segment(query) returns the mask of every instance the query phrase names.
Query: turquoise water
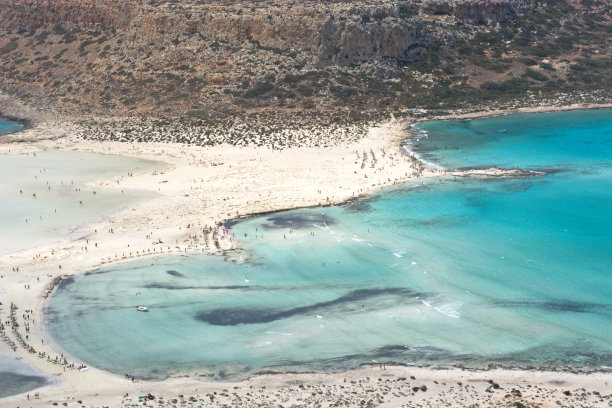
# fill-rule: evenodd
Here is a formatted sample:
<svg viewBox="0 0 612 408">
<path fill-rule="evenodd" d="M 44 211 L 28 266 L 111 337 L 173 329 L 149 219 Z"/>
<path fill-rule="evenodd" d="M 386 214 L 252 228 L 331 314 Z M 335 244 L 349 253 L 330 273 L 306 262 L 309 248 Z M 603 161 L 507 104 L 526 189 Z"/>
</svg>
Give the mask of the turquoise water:
<svg viewBox="0 0 612 408">
<path fill-rule="evenodd" d="M 419 142 L 413 142 L 411 148 L 424 159 L 449 168 L 466 168 L 496 166 L 504 168 L 513 168 L 517 167 L 527 170 L 533 170 L 542 168 L 571 169 L 578 166 L 583 169 L 592 165 L 610 165 L 612 155 L 611 151 L 612 137 L 612 110 L 590 110 L 583 111 L 558 112 L 510 115 L 474 120 L 428 122 L 417 125 L 415 131 Z M 429 134 L 434 135 L 430 138 L 422 137 Z"/>
<path fill-rule="evenodd" d="M 0 118 L 0 135 L 8 133 L 13 132 L 22 128 L 22 127 L 23 126 L 16 122 L 7 120 Z"/>
<path fill-rule="evenodd" d="M 139 173 L 163 170 L 166 165 L 162 163 L 120 156 L 83 152 L 48 150 L 34 153 L 20 154 L 0 154 L 0 172 L 2 179 L 0 186 L 0 253 L 5 253 L 49 243 L 70 236 L 77 239 L 78 234 L 69 234 L 78 226 L 95 220 L 124 206 L 142 199 L 153 197 L 155 193 L 133 190 L 123 191 L 119 188 L 110 188 L 99 190 L 88 187 L 87 183 L 99 180 L 113 180 L 131 173 Z"/>
<path fill-rule="evenodd" d="M 158 378 L 178 372 L 195 372 L 215 378 L 236 378 L 270 370 L 342 370 L 371 360 L 429 364 L 459 364 L 484 368 L 491 362 L 508 366 L 603 368 L 612 364 L 612 116 L 608 111 L 497 117 L 468 123 L 442 122 L 424 124 L 430 135 L 416 147 L 431 161 L 464 168 L 466 151 L 474 166 L 489 165 L 487 149 L 507 164 L 542 169 L 548 173 L 541 177 L 487 181 L 452 179 L 407 186 L 342 206 L 289 211 L 242 221 L 231 227 L 243 249 L 220 256 L 178 256 L 144 260 L 100 269 L 64 282 L 47 308 L 48 328 L 58 345 L 84 362 L 116 373 Z M 458 151 L 450 144 L 452 128 L 461 129 L 457 136 L 469 138 L 469 149 Z M 424 144 L 439 144 L 438 133 L 448 148 L 434 151 Z M 135 305 L 148 305 L 149 313 L 136 312 Z M 535 146 L 518 149 L 511 140 Z M 533 152 L 533 159 L 525 158 L 526 152 Z M 528 130 L 532 137 L 518 135 Z"/>
</svg>

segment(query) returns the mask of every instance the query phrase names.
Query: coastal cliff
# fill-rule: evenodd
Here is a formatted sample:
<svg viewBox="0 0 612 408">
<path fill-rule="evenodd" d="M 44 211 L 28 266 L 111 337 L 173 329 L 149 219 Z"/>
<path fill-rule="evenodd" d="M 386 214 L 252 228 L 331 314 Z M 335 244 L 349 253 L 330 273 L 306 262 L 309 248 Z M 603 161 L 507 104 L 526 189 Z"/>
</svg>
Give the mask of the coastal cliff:
<svg viewBox="0 0 612 408">
<path fill-rule="evenodd" d="M 159 45 L 168 45 L 178 36 L 197 36 L 195 43 L 220 41 L 242 46 L 247 42 L 258 42 L 261 47 L 273 47 L 286 52 L 307 51 L 315 60 L 329 64 L 354 64 L 383 57 L 404 60 L 415 60 L 428 45 L 444 31 L 441 26 L 449 27 L 459 24 L 490 24 L 507 21 L 522 11 L 532 7 L 532 0 L 453 0 L 374 2 L 280 2 L 263 5 L 257 4 L 202 2 L 145 2 L 130 0 L 110 1 L 81 0 L 62 0 L 51 2 L 32 0 L 2 0 L 2 23 L 6 31 L 30 32 L 45 28 L 54 28 L 64 34 L 66 30 L 81 32 L 89 28 L 122 31 L 121 35 L 136 45 L 153 42 Z"/>
<path fill-rule="evenodd" d="M 179 119 L 211 126 L 217 121 L 238 116 L 247 122 L 253 118 L 282 118 L 291 122 L 307 116 L 328 121 L 359 123 L 391 113 L 401 116 L 414 109 L 436 110 L 486 107 L 509 108 L 532 104 L 535 100 L 566 104 L 577 102 L 604 103 L 610 101 L 612 62 L 608 40 L 611 31 L 610 14 L 605 2 L 578 0 L 543 3 L 530 0 L 458 0 L 255 2 L 100 0 L 0 0 L 0 87 L 2 92 L 24 103 L 63 117 L 88 118 L 118 116 Z"/>
</svg>

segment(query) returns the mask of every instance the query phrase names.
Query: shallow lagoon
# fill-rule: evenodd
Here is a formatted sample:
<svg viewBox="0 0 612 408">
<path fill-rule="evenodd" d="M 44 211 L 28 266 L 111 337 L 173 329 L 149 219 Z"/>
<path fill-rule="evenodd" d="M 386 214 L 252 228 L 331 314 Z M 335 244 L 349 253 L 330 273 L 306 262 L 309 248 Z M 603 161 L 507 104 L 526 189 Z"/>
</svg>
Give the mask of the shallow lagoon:
<svg viewBox="0 0 612 408">
<path fill-rule="evenodd" d="M 474 140 L 493 137 L 497 142 L 469 144 L 475 166 L 489 165 L 486 150 L 503 150 L 498 143 L 509 146 L 505 163 L 544 170 L 549 174 L 536 178 L 487 181 L 447 180 L 409 186 L 339 207 L 290 211 L 246 220 L 231 227 L 244 248 L 222 256 L 186 256 L 151 259 L 100 269 L 64 282 L 47 309 L 50 333 L 61 347 L 87 363 L 120 374 L 127 372 L 146 377 L 161 377 L 178 372 L 196 372 L 220 378 L 236 378 L 267 370 L 337 370 L 351 368 L 368 359 L 425 364 L 457 363 L 484 368 L 490 361 L 510 366 L 570 366 L 595 368 L 612 365 L 612 238 L 612 154 L 611 111 L 550 113 L 550 121 L 536 115 L 516 115 L 471 122 L 475 134 L 462 130 Z M 464 168 L 453 147 L 434 151 L 424 144 L 416 148 L 431 161 Z M 526 128 L 533 134 L 520 142 L 537 144 L 538 160 L 530 161 L 508 141 Z M 436 122 L 424 125 L 430 134 L 422 143 L 436 143 L 437 131 L 428 126 L 451 129 L 464 123 Z M 540 134 L 548 139 L 550 153 L 542 153 Z M 583 146 L 597 145 L 592 153 L 575 154 Z M 151 307 L 147 314 L 135 311 L 138 303 Z M 566 114 L 577 127 L 567 128 Z"/>
<path fill-rule="evenodd" d="M 6 253 L 39 245 L 65 238 L 78 226 L 93 221 L 124 206 L 155 195 L 154 193 L 134 190 L 108 189 L 96 190 L 87 186 L 88 182 L 99 180 L 109 180 L 126 176 L 128 172 L 136 174 L 166 168 L 163 163 L 121 156 L 71 151 L 46 150 L 34 153 L 14 154 L 0 154 L 0 171 L 2 175 L 0 186 L 0 220 L 2 227 L 0 238 L 0 253 Z"/>
<path fill-rule="evenodd" d="M 0 355 L 0 398 L 2 398 L 27 392 L 31 390 L 45 386 L 53 382 L 48 378 L 42 376 L 25 364 L 8 356 Z"/>
</svg>

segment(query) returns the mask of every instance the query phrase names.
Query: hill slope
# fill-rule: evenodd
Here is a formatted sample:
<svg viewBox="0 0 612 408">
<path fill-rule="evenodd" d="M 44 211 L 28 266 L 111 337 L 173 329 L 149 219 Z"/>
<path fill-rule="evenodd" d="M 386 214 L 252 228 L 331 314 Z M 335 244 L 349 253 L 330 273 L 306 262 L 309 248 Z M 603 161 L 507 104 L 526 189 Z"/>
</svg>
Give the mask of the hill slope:
<svg viewBox="0 0 612 408">
<path fill-rule="evenodd" d="M 527 0 L 465 0 L 253 2 L 99 0 L 0 0 L 0 84 L 2 91 L 29 103 L 69 117 L 122 116 L 165 118 L 183 118 L 186 122 L 209 125 L 225 118 L 280 118 L 295 122 L 306 116 L 324 121 L 360 122 L 392 112 L 398 114 L 417 108 L 444 110 L 498 105 L 503 106 L 527 105 L 545 99 L 567 103 L 578 100 L 609 102 L 612 85 L 612 29 L 609 4 L 597 0 L 538 2 Z"/>
</svg>

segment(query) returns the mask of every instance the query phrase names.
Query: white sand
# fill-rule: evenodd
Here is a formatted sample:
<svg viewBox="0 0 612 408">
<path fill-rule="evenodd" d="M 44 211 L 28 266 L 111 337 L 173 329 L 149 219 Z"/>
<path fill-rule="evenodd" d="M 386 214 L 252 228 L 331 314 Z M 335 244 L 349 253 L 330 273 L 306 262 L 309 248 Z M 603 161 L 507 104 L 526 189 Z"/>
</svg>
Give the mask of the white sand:
<svg viewBox="0 0 612 408">
<path fill-rule="evenodd" d="M 611 394 L 612 373 L 581 375 L 521 371 L 465 372 L 460 370 L 444 371 L 400 367 L 382 371 L 377 368 L 333 375 L 313 374 L 262 376 L 240 384 L 210 383 L 197 378 L 176 378 L 161 382 L 132 382 L 120 377 L 93 369 L 82 371 L 67 369 L 37 356 L 40 351 L 55 358 L 59 352 L 42 343 L 40 306 L 52 280 L 63 274 L 79 274 L 105 263 L 126 261 L 137 257 L 170 253 L 212 251 L 232 248 L 240 244 L 218 223 L 241 216 L 290 208 L 338 203 L 407 180 L 441 175 L 441 171 L 422 169 L 420 164 L 401 152 L 400 141 L 406 137 L 404 124 L 394 121 L 370 129 L 367 137 L 354 144 L 324 148 L 294 148 L 281 151 L 264 148 L 240 148 L 228 146 L 198 147 L 173 144 L 150 144 L 85 141 L 68 136 L 36 143 L 48 147 L 120 154 L 163 161 L 173 166 L 163 174 L 147 174 L 94 182 L 97 189 L 109 187 L 146 189 L 161 194 L 158 198 L 142 202 L 93 224 L 79 227 L 79 232 L 87 237 L 79 241 L 67 241 L 0 256 L 2 301 L 1 321 L 9 319 L 11 301 L 19 307 L 16 313 L 20 326 L 15 333 L 8 325 L 4 330 L 9 341 L 17 342 L 15 352 L 4 342 L 0 343 L 0 352 L 19 358 L 45 375 L 58 376 L 58 384 L 40 389 L 40 399 L 25 402 L 23 395 L 2 400 L 1 406 L 48 406 L 54 402 L 93 406 L 117 406 L 138 400 L 132 397 L 150 392 L 156 396 L 163 395 L 168 405 L 180 405 L 181 393 L 189 406 L 189 396 L 196 398 L 195 407 L 206 394 L 228 389 L 227 396 L 214 396 L 214 405 L 253 406 L 259 400 L 263 405 L 294 404 L 306 406 L 337 404 L 352 406 L 367 405 L 400 406 L 406 403 L 427 403 L 431 406 L 445 405 L 442 400 L 454 406 L 489 400 L 492 406 L 518 401 L 536 400 L 552 407 L 558 398 L 563 404 L 575 405 L 581 397 L 591 406 L 607 406 L 611 397 L 601 399 L 595 394 L 575 395 L 578 388 Z M 25 337 L 21 316 L 28 309 L 33 310 L 28 343 L 37 351 L 31 354 L 16 341 L 16 332 Z M 45 124 L 22 132 L 22 136 L 61 135 L 62 131 Z M 0 145 L 0 153 L 13 153 L 35 149 L 31 144 Z M 504 389 L 484 392 L 491 384 L 480 381 L 491 378 Z M 514 387 L 521 387 L 521 396 L 504 397 Z M 410 387 L 426 385 L 428 390 L 413 393 Z M 305 390 L 298 387 L 298 382 L 315 387 Z M 490 175 L 500 176 L 504 173 L 494 168 Z M 559 390 L 571 390 L 572 396 L 563 395 Z M 211 232 L 202 234 L 204 226 L 211 227 Z M 526 385 L 540 385 L 544 392 Z M 396 381 L 398 377 L 408 377 L 408 381 Z M 463 387 L 456 386 L 457 381 L 465 382 Z M 127 391 L 131 399 L 121 398 Z M 179 399 L 177 404 L 168 401 L 173 398 Z M 383 395 L 383 385 L 390 388 Z"/>
</svg>

